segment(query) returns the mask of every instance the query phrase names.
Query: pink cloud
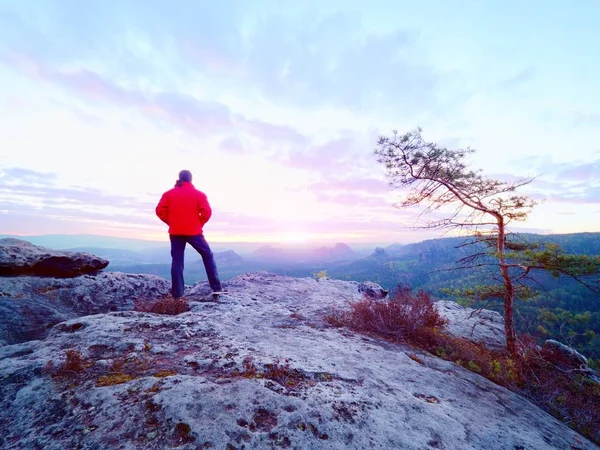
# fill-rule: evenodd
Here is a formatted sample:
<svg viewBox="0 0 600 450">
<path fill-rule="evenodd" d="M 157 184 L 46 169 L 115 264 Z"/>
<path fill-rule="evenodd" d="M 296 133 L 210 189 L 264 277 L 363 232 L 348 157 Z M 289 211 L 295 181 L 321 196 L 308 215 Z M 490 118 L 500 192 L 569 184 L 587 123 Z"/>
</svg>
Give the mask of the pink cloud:
<svg viewBox="0 0 600 450">
<path fill-rule="evenodd" d="M 219 146 L 224 151 L 235 154 L 239 154 L 244 153 L 244 146 L 238 138 L 234 137 L 229 137 L 221 142 Z"/>
<path fill-rule="evenodd" d="M 258 120 L 247 119 L 240 115 L 235 115 L 236 123 L 240 128 L 253 136 L 258 137 L 267 142 L 274 141 L 285 142 L 298 145 L 303 145 L 307 143 L 307 138 L 291 127 L 287 126 L 276 125 Z"/>
<path fill-rule="evenodd" d="M 558 177 L 563 178 L 571 179 L 582 182 L 589 182 L 593 180 L 600 180 L 600 160 L 590 163 L 574 165 L 563 170 L 559 172 Z"/>
<path fill-rule="evenodd" d="M 239 114 L 233 115 L 228 107 L 219 103 L 200 100 L 186 94 L 175 92 L 151 93 L 145 92 L 120 85 L 95 72 L 85 69 L 67 71 L 46 66 L 40 62 L 26 56 L 11 54 L 3 58 L 8 64 L 34 78 L 49 82 L 89 99 L 107 102 L 117 106 L 134 108 L 148 119 L 166 122 L 191 134 L 225 131 L 236 127 L 265 141 L 286 141 L 296 144 L 306 144 L 307 138 L 289 126 L 282 126 L 247 118 Z"/>
<path fill-rule="evenodd" d="M 27 102 L 25 100 L 9 95 L 4 98 L 2 103 L 8 108 L 12 110 L 21 109 L 27 106 Z"/>
<path fill-rule="evenodd" d="M 42 77 L 49 81 L 69 89 L 77 91 L 95 99 L 109 101 L 117 104 L 124 105 L 139 104 L 146 101 L 140 93 L 132 91 L 110 82 L 103 77 L 96 73 L 88 70 L 82 70 L 69 72 L 49 69 L 45 68 L 39 73 Z"/>
<path fill-rule="evenodd" d="M 324 144 L 311 146 L 304 149 L 291 151 L 284 155 L 278 157 L 280 163 L 298 169 L 334 173 L 345 172 L 356 164 L 356 156 L 352 151 L 355 145 L 354 140 L 350 138 L 340 138 L 328 142 Z"/>
</svg>

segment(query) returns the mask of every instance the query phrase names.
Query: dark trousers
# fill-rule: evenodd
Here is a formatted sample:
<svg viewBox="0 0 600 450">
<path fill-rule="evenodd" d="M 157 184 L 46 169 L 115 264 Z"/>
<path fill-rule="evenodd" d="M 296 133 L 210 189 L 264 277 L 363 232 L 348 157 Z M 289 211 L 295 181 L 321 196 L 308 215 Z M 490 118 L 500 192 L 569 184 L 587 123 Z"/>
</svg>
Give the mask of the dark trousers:
<svg viewBox="0 0 600 450">
<path fill-rule="evenodd" d="M 221 290 L 221 283 L 219 279 L 217 269 L 212 252 L 209 245 L 202 234 L 192 236 L 176 235 L 170 235 L 172 263 L 171 267 L 172 287 L 172 295 L 177 298 L 182 297 L 184 292 L 184 278 L 183 274 L 184 266 L 184 253 L 187 242 L 201 255 L 206 272 L 210 287 L 214 291 Z"/>
</svg>

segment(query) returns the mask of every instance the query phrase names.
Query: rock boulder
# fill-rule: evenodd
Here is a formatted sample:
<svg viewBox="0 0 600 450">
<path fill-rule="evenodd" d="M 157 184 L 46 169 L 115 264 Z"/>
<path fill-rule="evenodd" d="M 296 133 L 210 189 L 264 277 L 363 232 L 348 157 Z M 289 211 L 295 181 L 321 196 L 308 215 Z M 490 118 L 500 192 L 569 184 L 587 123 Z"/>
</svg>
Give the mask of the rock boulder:
<svg viewBox="0 0 600 450">
<path fill-rule="evenodd" d="M 74 278 L 56 278 L 27 276 L 9 277 L 0 277 L 0 345 L 6 345 L 45 337 L 52 326 L 60 322 L 80 316 L 122 310 L 132 310 L 134 299 L 154 299 L 169 293 L 171 282 L 153 275 L 127 274 L 116 272 L 104 272 L 94 275 L 84 275 Z"/>
<path fill-rule="evenodd" d="M 88 273 L 94 273 L 103 269 L 108 265 L 109 261 L 87 253 L 57 251 L 34 245 L 26 241 L 10 238 L 0 239 L 0 276 L 27 275 L 58 277 L 73 277 Z"/>
<path fill-rule="evenodd" d="M 503 317 L 497 312 L 484 309 L 476 309 L 463 307 L 455 302 L 446 300 L 434 302 L 440 314 L 449 320 L 446 332 L 451 335 L 468 339 L 483 345 L 493 350 L 506 350 L 506 343 Z"/>
</svg>

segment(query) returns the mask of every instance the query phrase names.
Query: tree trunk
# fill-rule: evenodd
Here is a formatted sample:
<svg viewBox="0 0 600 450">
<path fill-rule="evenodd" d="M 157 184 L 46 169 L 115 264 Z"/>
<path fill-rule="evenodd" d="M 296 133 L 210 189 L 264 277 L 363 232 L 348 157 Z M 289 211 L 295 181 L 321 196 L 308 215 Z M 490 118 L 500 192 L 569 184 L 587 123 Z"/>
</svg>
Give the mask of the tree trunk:
<svg viewBox="0 0 600 450">
<path fill-rule="evenodd" d="M 516 336 L 514 324 L 514 313 L 513 309 L 514 297 L 514 286 L 507 266 L 505 260 L 505 226 L 503 217 L 499 215 L 496 217 L 498 225 L 498 238 L 497 247 L 499 262 L 499 266 L 504 284 L 504 316 L 505 336 L 507 344 L 507 348 L 511 356 L 516 356 Z"/>
<path fill-rule="evenodd" d="M 512 281 L 508 272 L 508 268 L 504 265 L 502 265 L 501 270 L 505 288 L 504 307 L 505 335 L 507 344 L 507 348 L 511 356 L 516 356 L 516 336 L 514 324 L 514 314 L 513 310 L 514 294 L 514 289 Z"/>
</svg>

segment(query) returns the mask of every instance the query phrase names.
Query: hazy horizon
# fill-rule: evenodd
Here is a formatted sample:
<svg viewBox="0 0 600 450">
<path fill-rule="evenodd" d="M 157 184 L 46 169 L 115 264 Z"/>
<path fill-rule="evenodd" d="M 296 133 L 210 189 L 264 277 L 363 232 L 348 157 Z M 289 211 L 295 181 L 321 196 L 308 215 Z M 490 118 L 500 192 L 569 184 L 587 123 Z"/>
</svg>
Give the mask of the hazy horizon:
<svg viewBox="0 0 600 450">
<path fill-rule="evenodd" d="M 78 243 L 80 247 L 86 246 L 90 247 L 99 246 L 97 242 L 111 242 L 116 243 L 120 241 L 136 245 L 130 245 L 139 249 L 150 248 L 155 246 L 170 245 L 167 233 L 163 240 L 138 239 L 118 236 L 87 234 L 50 234 L 30 235 L 14 234 L 1 233 L 0 238 L 13 237 L 28 240 L 35 244 L 39 242 L 61 241 Z M 262 241 L 213 241 L 209 243 L 213 248 L 229 246 L 244 247 L 252 247 L 259 248 L 265 246 L 271 246 L 291 249 L 296 248 L 318 247 L 325 246 L 330 247 L 342 243 L 347 245 L 354 249 L 364 249 L 399 244 L 399 242 L 354 242 L 332 241 L 314 241 L 292 242 Z M 408 243 L 415 243 L 421 240 L 416 240 Z M 147 243 L 148 247 L 143 247 L 144 243 Z M 64 248 L 71 247 L 63 245 Z"/>
<path fill-rule="evenodd" d="M 104 235 L 78 234 L 69 235 L 65 234 L 21 235 L 0 233 L 0 238 L 13 237 L 25 240 L 34 244 L 59 249 L 63 249 L 83 247 L 94 247 L 120 249 L 139 251 L 159 247 L 169 247 L 168 235 L 162 240 L 150 240 Z M 345 244 L 354 250 L 360 252 L 367 250 L 373 250 L 378 247 L 386 247 L 399 244 L 404 245 L 414 244 L 433 239 L 451 238 L 460 236 L 437 236 L 405 242 L 351 242 L 335 241 L 327 242 L 323 241 L 288 242 L 254 242 L 232 241 L 215 241 L 210 244 L 214 251 L 233 250 L 237 253 L 248 253 L 265 246 L 270 246 L 282 249 L 301 249 L 325 247 L 332 247 L 338 244 Z M 552 233 L 544 235 L 572 234 L 574 233 Z M 119 241 L 124 247 L 116 246 Z M 574 234 L 581 234 L 590 232 L 579 232 Z"/>
</svg>

